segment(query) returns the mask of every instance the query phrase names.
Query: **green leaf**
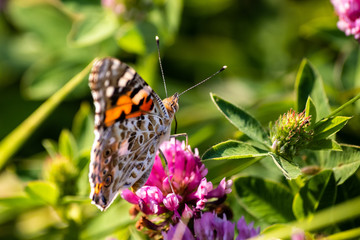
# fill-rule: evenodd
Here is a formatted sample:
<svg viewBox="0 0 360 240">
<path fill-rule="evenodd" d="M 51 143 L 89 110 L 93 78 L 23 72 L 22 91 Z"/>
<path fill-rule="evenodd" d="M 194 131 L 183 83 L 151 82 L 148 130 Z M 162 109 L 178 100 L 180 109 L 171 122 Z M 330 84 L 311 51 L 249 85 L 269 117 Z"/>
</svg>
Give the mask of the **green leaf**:
<svg viewBox="0 0 360 240">
<path fill-rule="evenodd" d="M 59 196 L 59 191 L 53 183 L 42 181 L 32 181 L 34 182 L 29 182 L 25 189 L 25 192 L 33 199 L 42 201 L 47 204 L 54 205 L 56 204 Z"/>
<path fill-rule="evenodd" d="M 287 223 L 288 228 L 274 228 L 273 231 L 267 231 L 267 233 L 260 236 L 254 238 L 254 240 L 267 239 L 290 239 L 294 229 L 300 229 L 306 232 L 311 232 L 328 227 L 334 227 L 335 224 L 343 222 L 360 216 L 360 208 L 355 206 L 360 206 L 360 197 L 358 197 L 347 201 L 318 212 L 304 220 L 300 220 L 295 222 Z"/>
<path fill-rule="evenodd" d="M 310 96 L 309 96 L 306 103 L 305 112 L 305 117 L 311 116 L 310 126 L 314 126 L 312 125 L 315 124 L 317 115 L 316 110 L 316 108 L 313 101 L 312 100 Z"/>
<path fill-rule="evenodd" d="M 72 132 L 79 148 L 79 151 L 86 150 L 90 149 L 91 148 L 94 136 L 93 131 L 94 127 L 93 116 L 91 113 L 91 109 L 89 104 L 87 102 L 83 102 L 85 103 L 82 103 L 79 110 L 76 114 L 74 118 L 72 128 Z"/>
<path fill-rule="evenodd" d="M 87 204 L 91 202 L 91 199 L 87 196 L 64 196 L 62 199 L 61 204 L 66 204 L 77 203 L 84 204 L 82 203 L 87 203 Z"/>
<path fill-rule="evenodd" d="M 346 125 L 348 121 L 351 117 L 337 116 L 336 117 L 332 117 L 324 119 L 320 120 L 322 121 L 317 122 L 314 128 L 314 136 L 313 141 L 323 139 L 325 139 L 333 135 L 340 130 Z"/>
<path fill-rule="evenodd" d="M 319 140 L 314 140 L 310 142 L 307 146 L 308 149 L 317 150 L 329 150 L 338 151 L 342 151 L 342 149 L 341 147 L 335 140 L 331 139 L 321 139 Z"/>
<path fill-rule="evenodd" d="M 18 28 L 31 32 L 31 34 L 35 34 L 41 41 L 42 47 L 47 47 L 53 50 L 66 46 L 66 37 L 71 28 L 72 20 L 71 18 L 62 7 L 62 4 L 52 4 L 51 1 L 10 1 L 7 9 L 13 22 Z"/>
<path fill-rule="evenodd" d="M 148 53 L 154 52 L 156 48 L 155 37 L 157 34 L 157 30 L 155 26 L 151 23 L 147 22 L 139 22 L 136 24 L 128 24 L 121 29 L 121 34 L 118 35 L 117 42 L 120 47 L 128 52 L 135 53 L 141 55 Z"/>
<path fill-rule="evenodd" d="M 89 71 L 93 64 L 93 60 L 88 66 L 70 80 L 69 82 L 53 95 L 37 109 L 25 120 L 14 130 L 0 142 L 0 169 L 2 169 L 7 161 L 22 145 L 36 129 L 46 118 L 64 99 L 68 95 L 69 95 L 74 88 L 80 84 Z"/>
<path fill-rule="evenodd" d="M 214 182 L 220 182 L 221 179 L 225 177 L 229 177 L 240 172 L 260 160 L 264 157 L 268 155 L 268 153 L 249 144 L 243 142 L 232 140 L 220 143 L 207 150 L 202 157 L 202 161 L 204 161 L 206 166 L 209 170 L 208 179 Z"/>
<path fill-rule="evenodd" d="M 166 19 L 167 29 L 170 34 L 173 34 L 177 32 L 179 28 L 181 22 L 181 18 L 183 7 L 183 1 L 179 0 L 174 0 L 166 2 L 165 6 L 166 8 Z"/>
<path fill-rule="evenodd" d="M 21 83 L 22 91 L 24 95 L 28 98 L 32 100 L 42 100 L 50 97 L 63 86 L 64 86 L 71 77 L 75 75 L 83 69 L 86 63 L 82 62 L 85 59 L 75 60 L 69 56 L 63 57 L 55 56 L 51 56 L 47 58 L 42 58 L 35 62 L 25 73 Z M 78 98 L 88 92 L 87 82 L 84 81 L 75 89 L 76 95 L 71 95 Z M 74 52 L 77 50 L 73 50 L 73 54 Z"/>
<path fill-rule="evenodd" d="M 46 139 L 42 141 L 42 144 L 43 146 L 46 150 L 50 157 L 54 159 L 58 153 L 58 148 L 57 143 L 53 140 L 50 139 Z"/>
<path fill-rule="evenodd" d="M 303 219 L 314 213 L 319 210 L 332 206 L 335 202 L 336 196 L 336 183 L 333 172 L 330 170 L 326 170 L 312 177 L 300 190 L 296 195 L 294 199 L 293 206 L 293 211 L 297 219 Z"/>
<path fill-rule="evenodd" d="M 0 198 L 0 224 L 7 222 L 12 219 L 17 219 L 18 215 L 27 210 L 30 209 L 36 208 L 36 207 L 44 205 L 44 203 L 43 202 L 36 199 L 31 198 L 28 196 L 24 194 L 25 195 L 20 195 L 5 197 Z"/>
<path fill-rule="evenodd" d="M 77 145 L 72 133 L 65 129 L 61 131 L 59 139 L 59 152 L 62 156 L 66 157 L 70 160 L 73 160 L 76 156 L 78 154 L 77 151 Z"/>
<path fill-rule="evenodd" d="M 334 172 L 335 178 L 338 185 L 342 184 L 349 178 L 359 169 L 360 165 L 360 152 L 354 150 L 350 148 L 345 148 L 345 150 L 341 152 L 332 152 L 330 157 L 329 160 L 324 162 L 324 166 L 322 166 L 323 168 L 328 169 L 332 169 Z"/>
<path fill-rule="evenodd" d="M 233 140 L 229 140 L 218 144 L 212 147 L 206 151 L 202 157 L 202 160 L 220 160 L 233 159 L 250 158 L 254 158 L 266 156 L 269 154 L 266 151 L 259 149 L 249 144 L 242 142 Z"/>
<path fill-rule="evenodd" d="M 262 234 L 266 234 L 266 233 L 274 231 L 278 231 L 280 230 L 289 228 L 289 226 L 285 224 L 274 224 L 270 226 L 261 231 Z"/>
<path fill-rule="evenodd" d="M 279 183 L 255 177 L 240 177 L 234 180 L 234 184 L 238 200 L 243 207 L 252 215 L 270 224 L 277 223 L 286 223 L 295 219 L 291 207 L 293 199 L 293 196 L 288 188 Z"/>
<path fill-rule="evenodd" d="M 301 63 L 296 79 L 295 87 L 296 95 L 296 111 L 299 112 L 303 111 L 305 108 L 307 100 L 310 95 L 316 107 L 317 113 L 317 117 L 320 119 L 326 117 L 330 112 L 330 108 L 327 97 L 325 93 L 322 79 L 318 72 L 314 68 L 306 58 Z"/>
<path fill-rule="evenodd" d="M 301 173 L 301 169 L 297 166 L 293 164 L 281 157 L 273 153 L 268 153 L 273 160 L 276 165 L 282 172 L 285 177 L 289 179 L 294 179 L 298 177 Z"/>
<path fill-rule="evenodd" d="M 135 224 L 136 220 L 132 219 L 128 212 L 131 205 L 123 200 L 116 200 L 116 202 L 108 209 L 104 212 L 100 214 L 88 221 L 83 224 L 80 239 L 86 239 L 90 240 L 95 239 L 102 239 L 110 235 L 116 230 L 118 230 L 128 226 L 131 224 Z M 109 219 L 116 219 L 116 221 L 109 221 Z"/>
<path fill-rule="evenodd" d="M 89 162 L 89 158 L 91 151 L 92 150 L 87 150 L 82 152 L 81 152 L 79 156 L 78 156 L 76 160 L 75 158 L 76 165 L 78 170 L 80 171 L 85 168 L 88 164 Z"/>
<path fill-rule="evenodd" d="M 259 122 L 248 113 L 246 111 L 239 108 L 217 96 L 211 93 L 211 97 L 214 103 L 217 107 L 233 125 L 253 140 L 263 144 L 269 148 L 271 147 L 269 136 Z"/>
<path fill-rule="evenodd" d="M 359 239 L 360 237 L 360 227 L 356 227 L 358 228 L 351 229 L 346 231 L 344 231 L 327 236 L 327 239 L 330 240 L 337 240 L 354 239 Z"/>
<path fill-rule="evenodd" d="M 4 197 L 0 198 L 0 209 L 5 208 L 20 209 L 24 210 L 23 209 L 31 208 L 42 204 L 42 202 L 37 200 L 37 199 L 30 198 L 29 196 L 24 194 L 25 195 L 20 194 L 22 195 L 16 196 Z"/>
<path fill-rule="evenodd" d="M 118 27 L 118 21 L 116 16 L 114 12 L 98 6 L 83 5 L 77 9 L 82 16 L 77 18 L 73 26 L 69 35 L 69 41 L 73 44 L 78 47 L 82 47 L 92 45 L 97 43 L 113 35 Z"/>
</svg>

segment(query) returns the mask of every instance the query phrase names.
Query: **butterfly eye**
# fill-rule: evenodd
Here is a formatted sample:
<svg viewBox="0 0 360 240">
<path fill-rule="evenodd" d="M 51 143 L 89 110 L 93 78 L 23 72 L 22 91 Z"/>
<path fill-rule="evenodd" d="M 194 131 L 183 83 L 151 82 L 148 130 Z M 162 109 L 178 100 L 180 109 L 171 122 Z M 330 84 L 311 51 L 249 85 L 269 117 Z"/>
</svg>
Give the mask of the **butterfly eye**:
<svg viewBox="0 0 360 240">
<path fill-rule="evenodd" d="M 109 157 L 111 153 L 111 149 L 109 148 L 107 149 L 103 152 L 104 159 L 105 158 Z"/>
<path fill-rule="evenodd" d="M 104 185 L 106 186 L 104 187 L 108 187 L 112 182 L 112 176 L 111 175 L 107 175 L 105 179 Z"/>
</svg>

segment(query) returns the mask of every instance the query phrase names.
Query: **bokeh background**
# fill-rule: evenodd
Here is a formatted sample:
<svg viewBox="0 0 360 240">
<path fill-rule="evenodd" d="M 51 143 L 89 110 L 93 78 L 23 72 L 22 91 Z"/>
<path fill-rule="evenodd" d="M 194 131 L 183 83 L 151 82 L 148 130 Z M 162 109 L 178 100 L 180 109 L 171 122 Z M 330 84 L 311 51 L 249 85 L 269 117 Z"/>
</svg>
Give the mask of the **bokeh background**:
<svg viewBox="0 0 360 240">
<path fill-rule="evenodd" d="M 134 0 L 77 0 L 0 0 L 0 139 L 4 138 L 31 114 L 36 109 L 96 57 L 110 56 L 119 58 L 134 67 L 161 97 L 165 97 L 157 55 L 155 36 L 160 36 L 162 61 L 169 94 L 183 91 L 212 74 L 226 64 L 228 69 L 202 85 L 181 96 L 180 109 L 177 115 L 178 132 L 188 132 L 190 145 L 199 149 L 200 155 L 212 145 L 231 138 L 241 138 L 242 134 L 236 131 L 218 111 L 210 99 L 209 92 L 213 92 L 227 100 L 249 111 L 265 126 L 294 105 L 294 85 L 298 68 L 303 58 L 307 58 L 318 70 L 323 79 L 330 104 L 334 109 L 344 103 L 358 92 L 360 84 L 358 42 L 336 28 L 337 17 L 329 0 L 290 0 Z M 87 182 L 88 154 L 93 139 L 92 128 L 92 101 L 86 77 L 79 86 L 56 108 L 19 149 L 2 167 L 0 174 L 0 239 L 77 239 L 104 238 L 108 236 L 141 237 L 133 227 L 124 228 L 134 223 L 127 215 L 127 203 L 120 202 L 102 215 L 87 199 L 89 191 Z M 63 207 L 52 208 L 18 197 L 30 192 L 28 182 L 43 179 L 64 184 L 59 196 L 78 196 L 61 201 L 68 201 Z M 360 138 L 359 107 L 355 106 L 347 111 L 353 118 L 339 135 L 339 143 L 359 144 Z M 55 168 L 53 159 L 65 157 L 79 159 L 75 164 L 80 171 L 71 172 L 72 164 L 63 159 Z M 69 178 L 62 180 L 56 173 L 63 172 Z M 77 189 L 68 189 L 73 182 Z"/>
</svg>

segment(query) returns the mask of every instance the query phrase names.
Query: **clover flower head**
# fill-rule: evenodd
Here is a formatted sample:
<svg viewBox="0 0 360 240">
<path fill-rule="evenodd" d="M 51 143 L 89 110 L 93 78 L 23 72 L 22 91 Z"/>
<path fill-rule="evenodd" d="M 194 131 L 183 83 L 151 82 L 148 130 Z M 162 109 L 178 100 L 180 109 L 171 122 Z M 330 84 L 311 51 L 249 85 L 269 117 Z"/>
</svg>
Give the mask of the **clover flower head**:
<svg viewBox="0 0 360 240">
<path fill-rule="evenodd" d="M 243 240 L 257 236 L 260 232 L 260 227 L 256 228 L 253 227 L 254 223 L 252 221 L 248 226 L 243 216 L 238 220 L 237 225 L 237 229 L 239 233 L 236 239 L 237 240 Z"/>
<path fill-rule="evenodd" d="M 337 24 L 338 28 L 344 32 L 348 36 L 353 34 L 355 39 L 360 39 L 360 1 L 358 0 L 330 0 L 333 5 L 338 16 L 339 16 L 339 20 Z"/>
<path fill-rule="evenodd" d="M 197 238 L 197 239 L 201 240 L 214 239 L 234 239 L 234 233 L 235 223 L 231 223 L 233 222 L 227 220 L 225 214 L 222 219 L 217 217 L 215 213 L 206 212 L 201 215 L 201 218 L 197 219 L 194 220 L 194 231 Z"/>
<path fill-rule="evenodd" d="M 193 235 L 189 227 L 181 221 L 175 225 L 171 225 L 168 232 L 163 232 L 162 234 L 165 240 L 170 240 L 175 236 L 179 239 L 187 240 L 185 239 L 208 240 L 222 239 L 227 240 L 233 240 L 235 235 L 235 223 L 228 220 L 225 215 L 221 218 L 214 213 L 206 212 L 202 214 L 201 213 L 200 217 L 195 219 L 193 225 Z M 238 231 L 238 235 L 235 240 L 243 240 L 258 236 L 260 232 L 260 228 L 254 228 L 253 223 L 247 224 L 243 216 L 239 220 L 236 225 Z"/>
<path fill-rule="evenodd" d="M 206 209 L 207 205 L 211 206 L 221 204 L 225 199 L 227 194 L 231 192 L 232 181 L 228 180 L 222 179 L 219 185 L 215 188 L 211 182 L 207 181 L 206 176 L 208 171 L 205 166 L 201 161 L 197 149 L 193 153 L 190 146 L 185 146 L 185 144 L 176 140 L 174 141 L 164 142 L 160 147 L 168 163 L 168 172 L 163 166 L 159 155 L 156 156 L 152 170 L 148 179 L 144 186 L 134 193 L 127 189 L 122 191 L 121 196 L 127 201 L 135 205 L 132 210 L 133 216 L 141 212 L 147 216 L 140 221 L 139 225 L 144 224 L 151 227 L 157 231 L 160 229 L 169 229 L 169 235 L 173 231 L 170 226 L 179 222 L 182 217 L 188 219 L 193 218 L 200 215 L 202 210 Z M 157 222 L 156 226 L 151 224 L 148 218 L 155 217 L 150 215 L 156 215 Z"/>
</svg>

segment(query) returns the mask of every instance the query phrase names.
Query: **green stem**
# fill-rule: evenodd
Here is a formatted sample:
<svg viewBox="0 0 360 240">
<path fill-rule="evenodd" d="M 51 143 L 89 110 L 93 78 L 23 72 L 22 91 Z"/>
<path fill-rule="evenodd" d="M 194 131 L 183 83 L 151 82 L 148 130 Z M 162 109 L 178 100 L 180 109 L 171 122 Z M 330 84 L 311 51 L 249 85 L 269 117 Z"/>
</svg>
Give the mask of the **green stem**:
<svg viewBox="0 0 360 240">
<path fill-rule="evenodd" d="M 78 86 L 88 73 L 93 64 L 96 59 L 94 59 L 91 63 L 79 73 L 75 76 L 57 92 L 47 100 L 39 107 L 26 119 L 8 135 L 0 142 L 0 169 L 2 169 L 6 163 L 9 158 L 18 150 L 29 137 L 40 125 L 46 118 L 65 98 L 76 86 Z"/>
<path fill-rule="evenodd" d="M 353 98 L 335 110 L 329 115 L 326 117 L 329 118 L 336 115 L 336 114 L 340 112 L 347 107 L 355 102 L 360 99 L 360 93 Z"/>
<path fill-rule="evenodd" d="M 358 239 L 360 236 L 360 227 L 359 227 L 357 228 L 356 228 L 342 232 L 331 235 L 326 238 L 329 240 L 339 240 L 354 239 Z"/>
</svg>

